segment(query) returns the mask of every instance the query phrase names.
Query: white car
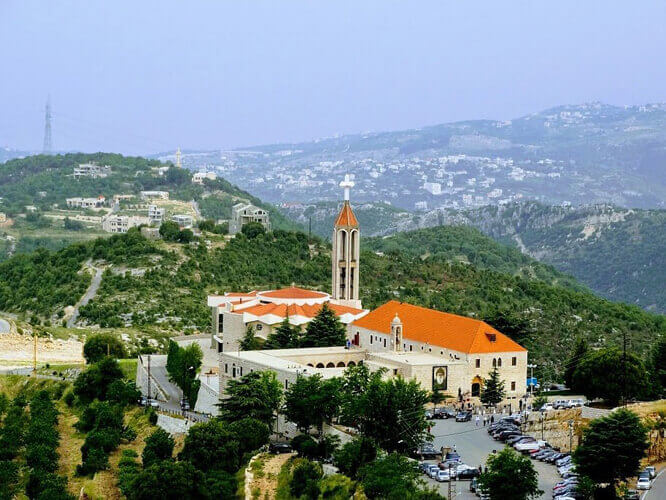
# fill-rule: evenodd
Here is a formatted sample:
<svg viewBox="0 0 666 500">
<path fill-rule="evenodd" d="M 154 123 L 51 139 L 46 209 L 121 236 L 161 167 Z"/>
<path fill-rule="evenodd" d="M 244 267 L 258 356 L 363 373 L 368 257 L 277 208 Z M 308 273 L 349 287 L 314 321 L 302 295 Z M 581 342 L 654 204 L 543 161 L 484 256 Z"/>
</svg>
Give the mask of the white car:
<svg viewBox="0 0 666 500">
<path fill-rule="evenodd" d="M 545 403 L 540 409 L 540 411 L 544 412 L 545 411 L 549 411 L 554 410 L 554 408 L 553 404 L 549 403 Z"/>
<path fill-rule="evenodd" d="M 647 490 L 651 488 L 651 480 L 647 477 L 642 477 L 638 479 L 637 485 L 637 489 L 642 490 Z"/>
<path fill-rule="evenodd" d="M 581 407 L 585 406 L 584 405 L 584 400 L 582 399 L 572 399 L 568 401 L 568 408 Z"/>
<path fill-rule="evenodd" d="M 439 470 L 436 475 L 434 479 L 435 479 L 439 482 L 447 482 L 451 480 L 451 477 L 448 469 L 444 469 L 446 470 Z"/>
<path fill-rule="evenodd" d="M 516 450 L 521 452 L 525 451 L 529 451 L 538 450 L 542 448 L 546 445 L 546 441 L 540 441 L 533 440 L 531 441 L 524 441 L 517 443 L 514 447 Z"/>
<path fill-rule="evenodd" d="M 432 465 L 427 471 L 428 476 L 431 478 L 435 479 L 437 475 L 440 470 L 438 466 L 436 465 Z"/>
</svg>

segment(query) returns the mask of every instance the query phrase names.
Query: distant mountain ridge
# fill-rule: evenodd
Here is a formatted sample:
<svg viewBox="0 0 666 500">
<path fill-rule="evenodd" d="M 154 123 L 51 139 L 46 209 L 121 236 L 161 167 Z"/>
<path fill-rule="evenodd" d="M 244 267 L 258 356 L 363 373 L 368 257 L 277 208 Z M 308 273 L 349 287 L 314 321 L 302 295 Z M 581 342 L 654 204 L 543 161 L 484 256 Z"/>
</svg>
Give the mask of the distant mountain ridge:
<svg viewBox="0 0 666 500">
<path fill-rule="evenodd" d="M 346 173 L 355 175 L 354 199 L 361 202 L 382 201 L 407 210 L 426 204 L 428 208 L 472 208 L 485 205 L 530 200 L 551 204 L 578 204 L 604 203 L 637 208 L 666 208 L 666 104 L 651 104 L 639 106 L 615 106 L 599 103 L 556 107 L 510 120 L 469 120 L 401 131 L 353 134 L 298 143 L 257 146 L 228 151 L 199 152 L 184 155 L 185 165 L 194 168 L 217 168 L 230 180 L 265 200 L 273 202 L 308 202 L 314 200 L 335 200 L 339 198 L 336 180 Z"/>
</svg>

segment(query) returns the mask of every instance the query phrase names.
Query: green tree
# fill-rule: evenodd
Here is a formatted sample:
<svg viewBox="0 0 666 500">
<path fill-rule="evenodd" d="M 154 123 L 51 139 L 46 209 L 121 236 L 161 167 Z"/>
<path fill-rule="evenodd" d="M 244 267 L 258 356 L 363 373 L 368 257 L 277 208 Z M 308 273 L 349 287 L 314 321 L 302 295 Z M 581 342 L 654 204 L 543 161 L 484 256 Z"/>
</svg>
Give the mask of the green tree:
<svg viewBox="0 0 666 500">
<path fill-rule="evenodd" d="M 235 475 L 225 471 L 219 470 L 211 470 L 206 473 L 206 479 L 205 483 L 210 499 L 230 499 L 236 497 L 237 487 L 237 481 Z"/>
<path fill-rule="evenodd" d="M 248 239 L 254 239 L 261 235 L 265 234 L 266 230 L 262 224 L 258 222 L 250 222 L 243 225 L 241 231 Z"/>
<path fill-rule="evenodd" d="M 302 347 L 318 347 L 341 346 L 345 345 L 346 339 L 346 329 L 332 309 L 325 302 L 315 317 L 308 324 L 301 340 Z"/>
<path fill-rule="evenodd" d="M 141 392 L 137 389 L 135 384 L 133 381 L 115 380 L 108 386 L 107 395 L 107 401 L 124 406 L 126 406 L 136 402 L 141 396 Z"/>
<path fill-rule="evenodd" d="M 260 448 L 264 445 L 268 443 L 271 431 L 267 424 L 254 418 L 245 418 L 228 423 L 228 427 L 240 445 L 240 454 L 241 456 L 247 452 L 254 451 Z"/>
<path fill-rule="evenodd" d="M 620 349 L 613 347 L 588 353 L 580 362 L 573 376 L 573 386 L 580 388 L 585 396 L 589 399 L 602 398 L 609 403 L 615 405 L 624 397 L 625 399 L 639 396 L 645 389 L 647 385 L 647 375 L 643 363 L 634 353 L 627 353 L 626 358 Z"/>
<path fill-rule="evenodd" d="M 271 427 L 282 402 L 282 388 L 276 377 L 275 373 L 271 371 L 256 371 L 245 375 L 239 379 L 230 379 L 227 384 L 225 398 L 221 399 L 218 405 L 221 419 L 229 422 L 233 422 L 247 417 L 256 419 Z"/>
<path fill-rule="evenodd" d="M 144 449 L 142 453 L 142 462 L 145 469 L 158 461 L 171 459 L 175 443 L 171 435 L 162 429 L 159 428 L 146 438 Z"/>
<path fill-rule="evenodd" d="M 435 409 L 436 409 L 438 404 L 442 403 L 447 397 L 447 396 L 443 394 L 439 390 L 435 390 L 430 394 L 429 399 L 429 401 L 433 404 Z"/>
<path fill-rule="evenodd" d="M 204 474 L 188 462 L 158 461 L 138 474 L 133 481 L 128 496 L 128 500 L 152 500 L 156 498 L 168 500 L 200 499 L 208 497 Z"/>
<path fill-rule="evenodd" d="M 290 325 L 289 318 L 287 315 L 276 329 L 269 334 L 263 348 L 266 349 L 281 349 L 294 348 L 299 346 L 301 332 L 299 327 Z"/>
<path fill-rule="evenodd" d="M 212 219 L 203 219 L 205 220 L 200 220 L 198 223 L 198 228 L 202 231 L 213 232 L 213 231 L 215 227 L 215 221 Z"/>
<path fill-rule="evenodd" d="M 397 453 L 390 453 L 363 466 L 357 473 L 364 492 L 369 499 L 386 499 L 393 500 L 418 498 L 419 492 L 423 491 L 422 486 L 419 480 L 420 474 L 416 462 L 410 460 L 406 457 Z"/>
<path fill-rule="evenodd" d="M 253 325 L 249 324 L 246 328 L 244 336 L 241 340 L 239 344 L 239 350 L 246 351 L 257 350 L 261 348 L 261 343 L 256 336 L 255 329 Z"/>
<path fill-rule="evenodd" d="M 406 381 L 400 376 L 385 381 L 378 377 L 371 377 L 367 390 L 362 394 L 359 409 L 360 413 L 356 417 L 357 427 L 364 436 L 372 438 L 380 447 L 388 451 L 398 451 L 406 454 L 416 449 L 428 436 L 428 426 L 423 409 L 428 400 L 428 393 L 414 380 Z"/>
<path fill-rule="evenodd" d="M 177 237 L 177 241 L 180 243 L 188 243 L 194 240 L 194 234 L 192 230 L 188 228 L 186 228 L 179 231 Z"/>
<path fill-rule="evenodd" d="M 175 242 L 179 239 L 180 229 L 177 223 L 172 221 L 165 221 L 160 225 L 159 232 L 160 236 L 166 241 L 171 242 Z"/>
<path fill-rule="evenodd" d="M 298 461 L 292 470 L 289 485 L 291 495 L 296 498 L 300 498 L 303 496 L 306 498 L 318 498 L 319 494 L 319 488 L 318 483 L 323 475 L 322 468 L 318 463 L 312 462 L 306 459 L 303 459 Z"/>
<path fill-rule="evenodd" d="M 339 383 L 337 379 L 324 380 L 320 374 L 315 374 L 310 376 L 299 375 L 296 381 L 290 385 L 285 394 L 285 416 L 301 430 L 306 433 L 310 427 L 316 427 L 320 432 L 324 422 L 329 421 L 337 414 L 338 408 Z"/>
<path fill-rule="evenodd" d="M 212 420 L 208 422 L 195 424 L 186 436 L 183 448 L 179 455 L 179 459 L 190 462 L 195 468 L 205 472 L 212 470 L 223 470 L 228 472 L 235 473 L 240 465 L 240 449 L 241 445 L 234 434 L 229 428 L 227 424 L 218 420 Z"/>
<path fill-rule="evenodd" d="M 614 484 L 629 477 L 636 475 L 639 469 L 640 461 L 644 457 L 649 444 L 647 437 L 647 431 L 636 414 L 623 408 L 613 412 L 608 416 L 593 420 L 588 427 L 584 429 L 582 442 L 574 452 L 573 459 L 576 464 L 578 472 L 598 483 L 607 483 Z"/>
<path fill-rule="evenodd" d="M 538 497 L 544 493 L 538 486 L 538 474 L 530 459 L 517 453 L 509 447 L 505 447 L 502 451 L 489 457 L 486 463 L 488 469 L 479 477 L 479 484 L 489 495 L 491 500 L 525 500 Z"/>
<path fill-rule="evenodd" d="M 116 358 L 124 358 L 128 356 L 121 340 L 118 336 L 108 333 L 93 334 L 87 338 L 83 348 L 83 353 L 87 363 L 96 363 L 106 356 L 110 356 Z"/>
<path fill-rule="evenodd" d="M 355 480 L 357 477 L 357 473 L 360 468 L 376 459 L 378 450 L 373 440 L 363 436 L 359 436 L 341 446 L 334 454 L 334 462 L 341 472 Z"/>
<path fill-rule="evenodd" d="M 542 393 L 540 391 L 534 398 L 532 404 L 532 409 L 537 410 L 544 406 L 548 401 L 547 397 Z"/>
<path fill-rule="evenodd" d="M 166 368 L 170 377 L 181 389 L 184 395 L 188 400 L 191 408 L 195 407 L 201 382 L 196 377 L 202 363 L 203 357 L 203 353 L 198 343 L 192 343 L 184 347 L 178 346 L 174 341 L 170 341 L 167 356 Z"/>
<path fill-rule="evenodd" d="M 653 349 L 651 360 L 652 369 L 654 372 L 654 379 L 657 383 L 659 387 L 658 391 L 662 394 L 666 389 L 666 334 L 659 335 L 659 337 Z"/>
<path fill-rule="evenodd" d="M 489 373 L 489 378 L 485 379 L 484 382 L 480 397 L 482 403 L 488 405 L 497 405 L 504 399 L 505 393 L 504 382 L 500 377 L 497 368 L 494 368 L 492 372 Z"/>
<path fill-rule="evenodd" d="M 111 357 L 106 357 L 99 361 L 89 366 L 85 371 L 78 375 L 74 383 L 74 392 L 82 402 L 86 403 L 90 402 L 96 398 L 102 400 L 106 399 L 109 386 L 115 381 L 123 378 L 123 373 L 118 364 L 117 360 Z"/>
<path fill-rule="evenodd" d="M 321 500 L 349 500 L 353 495 L 355 489 L 353 481 L 349 478 L 340 474 L 334 474 L 326 476 L 320 480 L 319 484 L 320 496 Z"/>
<path fill-rule="evenodd" d="M 574 386 L 574 373 L 588 352 L 589 349 L 587 341 L 582 337 L 577 339 L 572 356 L 568 360 L 564 372 L 564 381 L 567 387 L 575 392 L 577 392 L 582 389 Z"/>
</svg>

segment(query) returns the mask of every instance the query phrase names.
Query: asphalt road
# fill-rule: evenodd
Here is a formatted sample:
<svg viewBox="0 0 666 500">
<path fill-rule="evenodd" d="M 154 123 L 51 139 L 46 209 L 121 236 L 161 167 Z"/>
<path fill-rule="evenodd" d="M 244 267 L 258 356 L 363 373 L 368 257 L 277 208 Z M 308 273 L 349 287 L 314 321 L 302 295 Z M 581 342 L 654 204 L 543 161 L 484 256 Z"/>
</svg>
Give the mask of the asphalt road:
<svg viewBox="0 0 666 500">
<path fill-rule="evenodd" d="M 641 498 L 643 500 L 662 500 L 666 498 L 666 468 L 663 468 L 657 475 L 652 484 L 651 489 L 644 493 Z"/>
<path fill-rule="evenodd" d="M 67 328 L 73 328 L 76 324 L 79 313 L 79 308 L 87 304 L 96 294 L 101 284 L 103 270 L 95 267 L 91 266 L 95 270 L 95 274 L 92 279 L 90 285 L 80 300 L 76 305 L 75 308 L 67 322 Z"/>
<path fill-rule="evenodd" d="M 11 332 L 10 331 L 10 325 L 6 320 L 2 319 L 0 319 L 0 334 L 7 333 Z"/>
<path fill-rule="evenodd" d="M 485 464 L 487 458 L 494 450 L 500 451 L 505 444 L 494 440 L 490 437 L 483 426 L 476 427 L 474 422 L 457 423 L 452 419 L 445 420 L 433 420 L 434 425 L 431 431 L 435 437 L 434 442 L 435 448 L 439 450 L 442 446 L 454 447 L 461 456 L 464 463 L 474 467 Z M 535 468 L 539 474 L 539 486 L 544 492 L 541 498 L 546 499 L 552 499 L 552 488 L 560 479 L 555 466 L 542 463 L 538 461 L 533 461 Z M 455 481 L 452 485 L 455 492 L 453 498 L 468 500 L 477 499 L 474 493 L 469 492 L 469 481 Z M 441 494 L 448 495 L 448 483 L 444 482 L 440 483 L 424 476 L 429 484 L 437 486 Z"/>
</svg>

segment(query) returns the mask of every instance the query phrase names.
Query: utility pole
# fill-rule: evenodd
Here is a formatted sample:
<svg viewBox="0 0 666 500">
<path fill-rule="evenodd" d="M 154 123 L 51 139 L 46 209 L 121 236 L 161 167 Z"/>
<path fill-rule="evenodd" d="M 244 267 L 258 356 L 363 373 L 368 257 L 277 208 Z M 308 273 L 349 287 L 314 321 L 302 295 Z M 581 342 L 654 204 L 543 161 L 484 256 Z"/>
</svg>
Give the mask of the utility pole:
<svg viewBox="0 0 666 500">
<path fill-rule="evenodd" d="M 543 442 L 544 438 L 544 429 L 545 417 L 543 413 L 542 413 L 540 417 L 541 419 L 541 439 Z"/>
<path fill-rule="evenodd" d="M 148 364 L 147 368 L 148 378 L 148 400 L 152 399 L 151 398 L 151 382 L 150 367 L 150 363 L 151 357 L 149 354 L 147 357 Z"/>
<path fill-rule="evenodd" d="M 37 335 L 36 331 L 37 330 L 33 331 L 33 342 L 34 340 L 33 349 L 33 374 L 36 378 L 37 368 Z"/>
<path fill-rule="evenodd" d="M 447 499 L 452 499 L 452 473 L 451 474 L 452 469 L 452 465 L 449 463 L 448 469 L 449 471 L 448 494 Z"/>
<path fill-rule="evenodd" d="M 568 421 L 569 431 L 569 452 L 572 453 L 573 449 L 573 435 L 574 423 L 573 419 Z"/>
</svg>

